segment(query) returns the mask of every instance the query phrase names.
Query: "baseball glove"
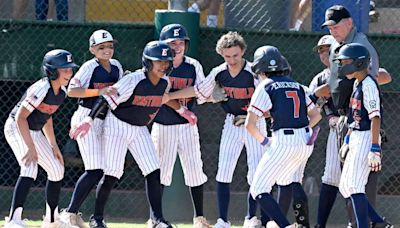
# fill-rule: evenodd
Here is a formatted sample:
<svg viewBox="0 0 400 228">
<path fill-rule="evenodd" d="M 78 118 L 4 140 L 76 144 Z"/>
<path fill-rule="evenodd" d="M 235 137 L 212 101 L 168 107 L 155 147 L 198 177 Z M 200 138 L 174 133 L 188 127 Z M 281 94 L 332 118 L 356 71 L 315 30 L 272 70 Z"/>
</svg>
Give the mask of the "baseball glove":
<svg viewBox="0 0 400 228">
<path fill-rule="evenodd" d="M 339 151 L 339 156 L 342 163 L 344 163 L 344 162 L 349 151 L 349 145 L 345 143 L 344 142 Z"/>
<path fill-rule="evenodd" d="M 211 97 L 211 101 L 214 103 L 218 103 L 223 101 L 227 101 L 228 99 L 224 89 L 217 83 L 214 88 Z"/>
<path fill-rule="evenodd" d="M 239 116 L 235 116 L 233 122 L 234 125 L 238 127 L 239 127 L 243 125 L 244 125 L 246 119 L 246 115 L 237 115 Z"/>
</svg>

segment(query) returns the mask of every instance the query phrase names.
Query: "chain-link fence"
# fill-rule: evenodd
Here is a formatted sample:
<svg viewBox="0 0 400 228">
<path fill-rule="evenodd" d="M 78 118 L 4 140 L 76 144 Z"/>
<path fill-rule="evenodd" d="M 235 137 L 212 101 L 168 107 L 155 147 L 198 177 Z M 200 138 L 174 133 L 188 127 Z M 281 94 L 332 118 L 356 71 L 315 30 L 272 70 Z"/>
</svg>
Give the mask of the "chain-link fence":
<svg viewBox="0 0 400 228">
<path fill-rule="evenodd" d="M 40 1 L 13 0 L 0 2 L 0 51 L 0 87 L 2 102 L 0 112 L 0 122 L 3 127 L 8 114 L 30 84 L 40 77 L 40 67 L 43 56 L 50 49 L 63 48 L 72 52 L 77 63 L 81 64 L 92 57 L 88 50 L 88 38 L 94 30 L 102 28 L 110 31 L 118 41 L 114 57 L 120 61 L 125 69 L 135 70 L 141 66 L 141 53 L 145 44 L 154 38 L 154 9 L 167 9 L 168 2 L 164 0 L 87 0 L 51 1 L 48 6 Z M 324 19 L 324 10 L 330 6 L 329 1 L 271 0 L 225 0 L 220 2 L 213 0 L 199 0 L 196 4 L 201 13 L 200 49 L 198 59 L 203 64 L 206 75 L 214 66 L 221 64 L 223 59 L 215 53 L 215 44 L 219 37 L 230 29 L 238 30 L 246 39 L 248 46 L 245 58 L 251 60 L 252 54 L 257 47 L 268 44 L 277 46 L 288 59 L 293 69 L 295 79 L 307 85 L 313 76 L 323 69 L 318 57 L 311 51 L 321 35 L 319 26 Z M 381 66 L 385 67 L 393 76 L 394 82 L 381 88 L 384 90 L 385 121 L 384 125 L 389 141 L 384 145 L 383 170 L 380 174 L 378 210 L 395 222 L 400 223 L 398 213 L 400 202 L 400 158 L 396 155 L 399 148 L 397 120 L 400 107 L 397 103 L 399 85 L 396 79 L 396 73 L 400 70 L 396 60 L 400 52 L 398 35 L 380 34 L 371 34 L 370 39 L 380 54 Z M 221 131 L 225 114 L 218 105 L 206 104 L 198 107 L 196 111 L 199 117 L 199 126 L 205 171 L 209 178 L 205 188 L 209 197 L 205 197 L 207 217 L 216 218 L 215 180 Z M 144 193 L 144 180 L 132 157 L 128 154 L 126 162 L 124 175 L 116 187 L 108 205 L 108 218 L 147 218 L 146 201 Z M 68 100 L 54 116 L 57 139 L 66 159 L 66 173 L 63 185 L 63 196 L 59 205 L 67 206 L 73 187 L 83 170 L 83 166 L 79 154 L 71 148 L 71 143 L 67 135 L 72 114 L 77 107 L 77 102 L 74 98 Z M 397 33 L 400 10 L 400 1 L 377 1 L 366 18 L 361 11 L 370 6 L 365 0 L 356 5 L 350 5 L 352 10 L 359 9 L 361 30 L 367 24 L 367 31 L 374 33 Z M 318 188 L 322 174 L 325 155 L 325 145 L 328 128 L 323 120 L 323 130 L 305 172 L 305 187 L 310 197 L 312 219 L 316 219 Z M 0 178 L 0 211 L 6 215 L 12 196 L 12 190 L 19 173 L 19 167 L 1 131 Z M 245 196 L 248 189 L 246 178 L 247 169 L 244 152 L 239 160 L 231 188 L 233 194 L 230 213 L 237 219 L 244 217 L 245 205 Z M 43 190 L 46 178 L 44 172 L 40 173 L 26 205 L 26 216 L 39 218 L 44 207 Z M 339 200 L 332 216 L 331 223 L 345 223 L 343 208 Z M 83 205 L 82 209 L 87 216 L 93 209 L 93 198 Z M 196 12 L 196 6 L 193 1 L 189 1 L 189 7 Z M 347 3 L 337 0 L 330 3 Z M 219 28 L 208 28 L 217 24 Z M 68 10 L 62 9 L 68 4 Z"/>
</svg>

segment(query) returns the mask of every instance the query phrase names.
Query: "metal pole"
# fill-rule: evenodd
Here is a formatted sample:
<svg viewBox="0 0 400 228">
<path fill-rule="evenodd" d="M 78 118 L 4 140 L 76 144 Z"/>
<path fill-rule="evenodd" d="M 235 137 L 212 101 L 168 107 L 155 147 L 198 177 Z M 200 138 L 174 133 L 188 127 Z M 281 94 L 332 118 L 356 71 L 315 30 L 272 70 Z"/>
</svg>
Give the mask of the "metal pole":
<svg viewBox="0 0 400 228">
<path fill-rule="evenodd" d="M 170 10 L 174 10 L 187 11 L 188 5 L 188 0 L 169 0 L 168 3 L 168 9 Z"/>
</svg>

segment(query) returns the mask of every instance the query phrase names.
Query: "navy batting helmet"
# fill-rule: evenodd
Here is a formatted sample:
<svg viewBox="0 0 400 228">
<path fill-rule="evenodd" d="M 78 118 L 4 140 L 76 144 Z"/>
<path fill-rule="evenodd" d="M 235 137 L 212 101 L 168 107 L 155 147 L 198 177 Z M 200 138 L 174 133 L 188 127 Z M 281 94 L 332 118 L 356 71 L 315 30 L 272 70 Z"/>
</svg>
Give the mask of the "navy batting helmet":
<svg viewBox="0 0 400 228">
<path fill-rule="evenodd" d="M 56 80 L 58 77 L 58 73 L 57 69 L 60 68 L 75 68 L 79 66 L 73 62 L 73 58 L 71 53 L 68 51 L 60 49 L 56 49 L 46 53 L 43 60 L 42 65 L 42 69 L 45 75 L 46 76 L 51 80 Z"/>
<path fill-rule="evenodd" d="M 266 73 L 283 72 L 285 69 L 284 65 L 284 61 L 280 52 L 277 47 L 271 46 L 262 46 L 257 49 L 254 54 L 254 59 L 251 67 L 252 71 L 256 74 L 262 73 Z"/>
<path fill-rule="evenodd" d="M 335 62 L 339 62 L 339 69 L 340 74 L 345 75 L 351 74 L 357 71 L 368 69 L 368 67 L 370 63 L 370 55 L 368 50 L 364 45 L 357 43 L 350 43 L 339 47 L 339 50 L 334 52 L 338 51 L 334 59 Z M 344 59 L 349 59 L 354 60 L 350 63 L 346 64 L 342 64 L 339 60 L 343 60 Z"/>
<path fill-rule="evenodd" d="M 153 67 L 152 62 L 153 61 L 169 61 L 170 63 L 170 67 L 167 72 L 166 74 L 168 75 L 172 69 L 173 53 L 172 49 L 170 48 L 168 44 L 162 41 L 152 41 L 145 45 L 142 57 L 142 63 L 143 67 L 147 72 L 151 71 L 152 67 Z"/>
<path fill-rule="evenodd" d="M 190 39 L 187 32 L 186 28 L 183 25 L 179 24 L 169 24 L 165 26 L 161 29 L 159 41 L 164 41 L 168 43 L 175 40 L 182 40 L 189 41 Z"/>
</svg>

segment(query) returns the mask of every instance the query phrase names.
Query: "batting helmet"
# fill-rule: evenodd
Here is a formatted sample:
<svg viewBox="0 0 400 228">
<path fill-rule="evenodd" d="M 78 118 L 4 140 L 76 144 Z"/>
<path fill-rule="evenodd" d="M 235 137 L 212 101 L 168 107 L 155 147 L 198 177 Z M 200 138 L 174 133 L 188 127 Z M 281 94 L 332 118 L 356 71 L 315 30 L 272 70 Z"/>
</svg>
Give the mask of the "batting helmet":
<svg viewBox="0 0 400 228">
<path fill-rule="evenodd" d="M 172 69 L 173 53 L 172 49 L 170 48 L 168 44 L 162 41 L 152 41 L 145 45 L 142 57 L 142 63 L 143 67 L 147 72 L 151 71 L 151 70 L 153 66 L 152 61 L 169 61 L 170 63 L 170 67 L 167 72 L 166 74 L 168 75 Z"/>
<path fill-rule="evenodd" d="M 159 40 L 162 41 L 164 41 L 168 43 L 175 40 L 182 40 L 189 41 L 190 39 L 187 32 L 186 28 L 183 25 L 179 24 L 169 24 L 165 26 L 164 26 L 161 31 Z"/>
<path fill-rule="evenodd" d="M 43 60 L 42 65 L 42 69 L 45 75 L 46 76 L 51 80 L 56 80 L 58 77 L 58 73 L 57 69 L 60 68 L 75 68 L 79 66 L 73 62 L 72 54 L 68 51 L 60 49 L 56 49 L 46 53 Z"/>
<path fill-rule="evenodd" d="M 280 52 L 277 47 L 271 46 L 262 46 L 257 49 L 254 54 L 254 59 L 251 67 L 252 71 L 256 74 L 263 73 L 261 72 L 267 73 L 282 72 L 285 70 L 284 61 Z M 288 68 L 287 66 L 286 69 Z"/>
<path fill-rule="evenodd" d="M 351 74 L 357 71 L 368 69 L 368 67 L 370 63 L 370 55 L 368 50 L 364 45 L 357 43 L 349 43 L 351 44 L 346 44 L 340 47 L 334 59 L 335 62 L 339 61 L 339 69 L 340 74 L 345 75 Z M 339 60 L 343 60 L 344 59 L 350 59 L 354 60 L 350 63 L 346 64 L 342 64 Z"/>
</svg>

